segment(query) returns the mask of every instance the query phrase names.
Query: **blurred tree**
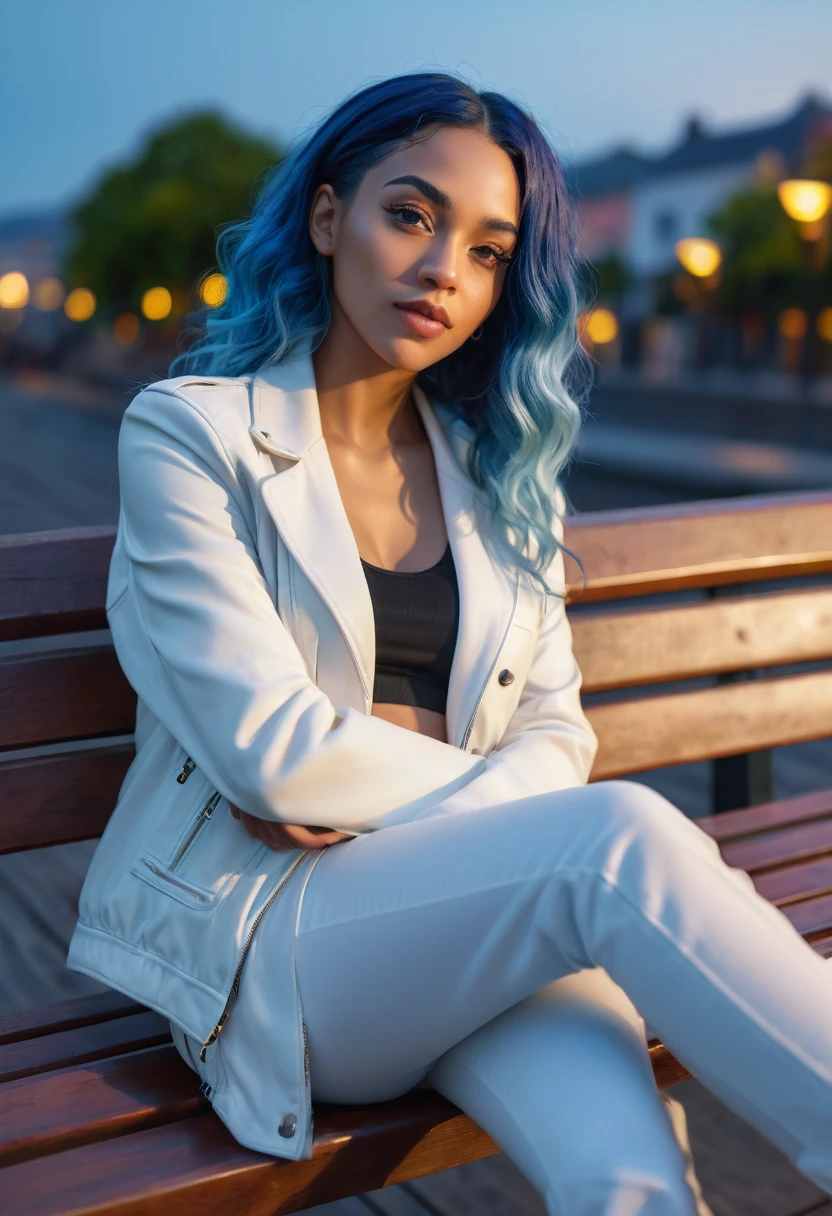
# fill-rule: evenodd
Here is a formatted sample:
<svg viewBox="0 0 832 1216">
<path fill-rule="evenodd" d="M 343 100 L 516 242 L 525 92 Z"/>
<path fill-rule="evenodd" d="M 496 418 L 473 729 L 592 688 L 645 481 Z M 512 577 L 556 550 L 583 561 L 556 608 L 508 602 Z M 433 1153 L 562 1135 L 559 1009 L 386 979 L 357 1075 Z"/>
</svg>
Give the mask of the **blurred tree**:
<svg viewBox="0 0 832 1216">
<path fill-rule="evenodd" d="M 215 244 L 218 227 L 248 215 L 261 176 L 284 154 L 274 143 L 246 132 L 215 111 L 193 112 L 153 131 L 133 159 L 109 170 L 72 212 L 72 234 L 63 271 L 70 286 L 82 285 L 91 289 L 109 314 L 128 309 L 137 311 L 144 291 L 160 284 L 175 292 L 190 292 L 198 276 L 215 265 Z"/>
<path fill-rule="evenodd" d="M 709 232 L 721 245 L 724 257 L 719 292 L 720 305 L 727 313 L 760 312 L 774 318 L 783 308 L 800 305 L 805 261 L 798 226 L 788 217 L 778 199 L 775 182 L 756 183 L 733 196 L 709 219 Z M 818 178 L 832 182 L 832 140 L 816 144 L 793 176 Z M 832 265 L 825 275 L 822 293 L 826 301 L 832 301 Z"/>
</svg>

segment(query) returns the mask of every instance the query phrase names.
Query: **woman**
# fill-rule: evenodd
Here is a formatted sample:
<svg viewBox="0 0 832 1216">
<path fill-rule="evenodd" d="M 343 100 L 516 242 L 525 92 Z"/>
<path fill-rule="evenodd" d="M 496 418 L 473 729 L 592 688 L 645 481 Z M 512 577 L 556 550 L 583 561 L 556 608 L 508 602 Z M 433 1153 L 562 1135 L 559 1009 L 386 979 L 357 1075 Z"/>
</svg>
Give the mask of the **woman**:
<svg viewBox="0 0 832 1216">
<path fill-rule="evenodd" d="M 573 225 L 559 163 L 533 120 L 508 100 L 438 72 L 388 79 L 349 98 L 268 177 L 249 220 L 224 231 L 218 247 L 230 294 L 168 380 L 145 388 L 125 412 L 119 447 L 122 505 L 107 594 L 108 619 L 122 667 L 138 695 L 136 755 L 85 883 L 69 964 L 161 1010 L 218 1114 L 243 1144 L 292 1159 L 310 1155 L 313 1099 L 351 1103 L 380 1101 L 429 1083 L 470 1113 L 537 1185 L 551 1213 L 693 1213 L 697 1189 L 651 1077 L 642 1017 L 699 1078 L 832 1194 L 832 980 L 823 962 L 698 827 L 648 787 L 621 781 L 587 785 L 597 743 L 583 712 L 563 597 L 561 471 L 576 439 L 581 371 Z"/>
</svg>

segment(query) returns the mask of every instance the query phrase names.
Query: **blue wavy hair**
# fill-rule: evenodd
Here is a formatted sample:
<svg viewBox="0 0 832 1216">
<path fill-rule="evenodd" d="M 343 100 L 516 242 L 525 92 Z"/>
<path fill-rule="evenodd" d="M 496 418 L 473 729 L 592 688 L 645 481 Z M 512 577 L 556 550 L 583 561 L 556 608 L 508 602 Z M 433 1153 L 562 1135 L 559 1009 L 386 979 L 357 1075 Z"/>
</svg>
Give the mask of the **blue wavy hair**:
<svg viewBox="0 0 832 1216">
<path fill-rule="evenodd" d="M 573 212 L 559 159 L 534 118 L 500 92 L 479 91 L 450 73 L 420 72 L 392 77 L 355 92 L 326 117 L 264 176 L 249 218 L 225 227 L 217 239 L 217 263 L 229 284 L 223 306 L 199 314 L 199 337 L 170 364 L 169 375 L 239 375 L 287 358 L 300 342 L 315 350 L 330 325 L 331 265 L 310 240 L 308 225 L 314 191 L 325 182 L 348 207 L 366 171 L 403 146 L 445 125 L 481 131 L 510 157 L 518 177 L 521 202 L 519 236 L 500 300 L 484 324 L 483 341 L 470 342 L 418 374 L 417 382 L 427 394 L 468 424 L 467 469 L 490 503 L 490 517 L 511 561 L 552 595 L 545 574 L 563 546 L 555 534 L 562 474 L 576 442 L 593 363 L 579 342 L 577 319 L 584 306 Z"/>
</svg>

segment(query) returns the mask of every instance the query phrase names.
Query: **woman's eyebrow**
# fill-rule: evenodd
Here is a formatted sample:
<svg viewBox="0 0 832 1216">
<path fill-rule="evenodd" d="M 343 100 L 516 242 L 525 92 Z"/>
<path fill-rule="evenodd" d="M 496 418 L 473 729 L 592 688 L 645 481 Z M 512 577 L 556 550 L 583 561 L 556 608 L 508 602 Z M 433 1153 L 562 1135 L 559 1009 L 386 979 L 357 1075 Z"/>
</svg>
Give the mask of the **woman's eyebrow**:
<svg viewBox="0 0 832 1216">
<path fill-rule="evenodd" d="M 448 195 L 432 183 L 417 175 L 409 174 L 392 179 L 383 185 L 387 186 L 397 184 L 409 185 L 420 191 L 428 200 L 444 210 L 451 210 L 452 202 Z M 480 222 L 481 226 L 489 230 L 507 232 L 517 236 L 517 227 L 509 221 L 486 216 Z"/>
</svg>

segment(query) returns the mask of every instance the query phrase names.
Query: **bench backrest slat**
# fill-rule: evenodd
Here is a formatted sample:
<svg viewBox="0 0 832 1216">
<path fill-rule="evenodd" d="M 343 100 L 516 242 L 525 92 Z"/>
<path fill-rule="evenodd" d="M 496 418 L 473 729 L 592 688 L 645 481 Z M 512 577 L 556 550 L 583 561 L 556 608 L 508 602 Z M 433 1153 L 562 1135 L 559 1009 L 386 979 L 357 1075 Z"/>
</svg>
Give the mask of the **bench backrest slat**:
<svg viewBox="0 0 832 1216">
<path fill-rule="evenodd" d="M 0 750 L 121 734 L 132 734 L 135 725 L 136 695 L 123 674 L 111 643 L 100 643 L 95 646 L 0 658 Z"/>
<path fill-rule="evenodd" d="M 0 762 L 0 854 L 93 838 L 101 834 L 115 805 L 122 781 L 135 752 L 132 743 L 123 742 L 25 759 L 8 759 Z"/>
<path fill-rule="evenodd" d="M 588 584 L 570 558 L 567 563 L 571 623 L 586 694 L 604 693 L 604 703 L 586 705 L 601 742 L 592 780 L 820 738 L 832 734 L 832 670 L 733 682 L 633 697 L 637 686 L 832 658 L 832 589 L 818 587 L 645 608 L 583 609 L 583 605 L 669 590 L 702 588 L 810 573 L 832 573 L 832 492 L 737 499 L 570 517 L 564 539 L 583 558 Z M 0 639 L 54 636 L 54 647 L 0 659 L 0 852 L 85 839 L 100 834 L 112 810 L 134 749 L 112 737 L 133 732 L 136 699 L 121 672 L 110 643 L 96 638 L 74 650 L 59 635 L 106 628 L 104 603 L 115 528 L 91 528 L 0 538 Z M 2 749 L 44 746 L 68 750 L 29 758 L 2 758 Z M 625 700 L 607 701 L 625 689 Z"/>
<path fill-rule="evenodd" d="M 0 641 L 76 631 L 107 628 L 104 610 L 109 562 L 115 538 L 115 529 L 109 526 L 57 530 L 38 533 L 0 536 Z"/>
<path fill-rule="evenodd" d="M 669 765 L 681 764 L 824 738 L 832 735 L 832 670 L 764 680 L 752 680 L 591 706 L 587 713 L 601 740 L 591 779 L 608 779 Z"/>
<path fill-rule="evenodd" d="M 756 496 L 571 516 L 565 530 L 565 544 L 580 556 L 588 578 L 585 590 L 580 569 L 571 558 L 567 558 L 567 581 L 572 599 L 583 603 L 692 588 L 832 571 L 832 530 L 829 525 L 832 491 L 807 494 Z"/>
<path fill-rule="evenodd" d="M 727 597 L 690 605 L 576 615 L 571 621 L 575 653 L 583 676 L 583 691 L 588 693 L 780 665 L 832 659 L 832 589 L 818 588 L 806 591 L 772 593 L 754 598 L 747 596 Z"/>
</svg>

